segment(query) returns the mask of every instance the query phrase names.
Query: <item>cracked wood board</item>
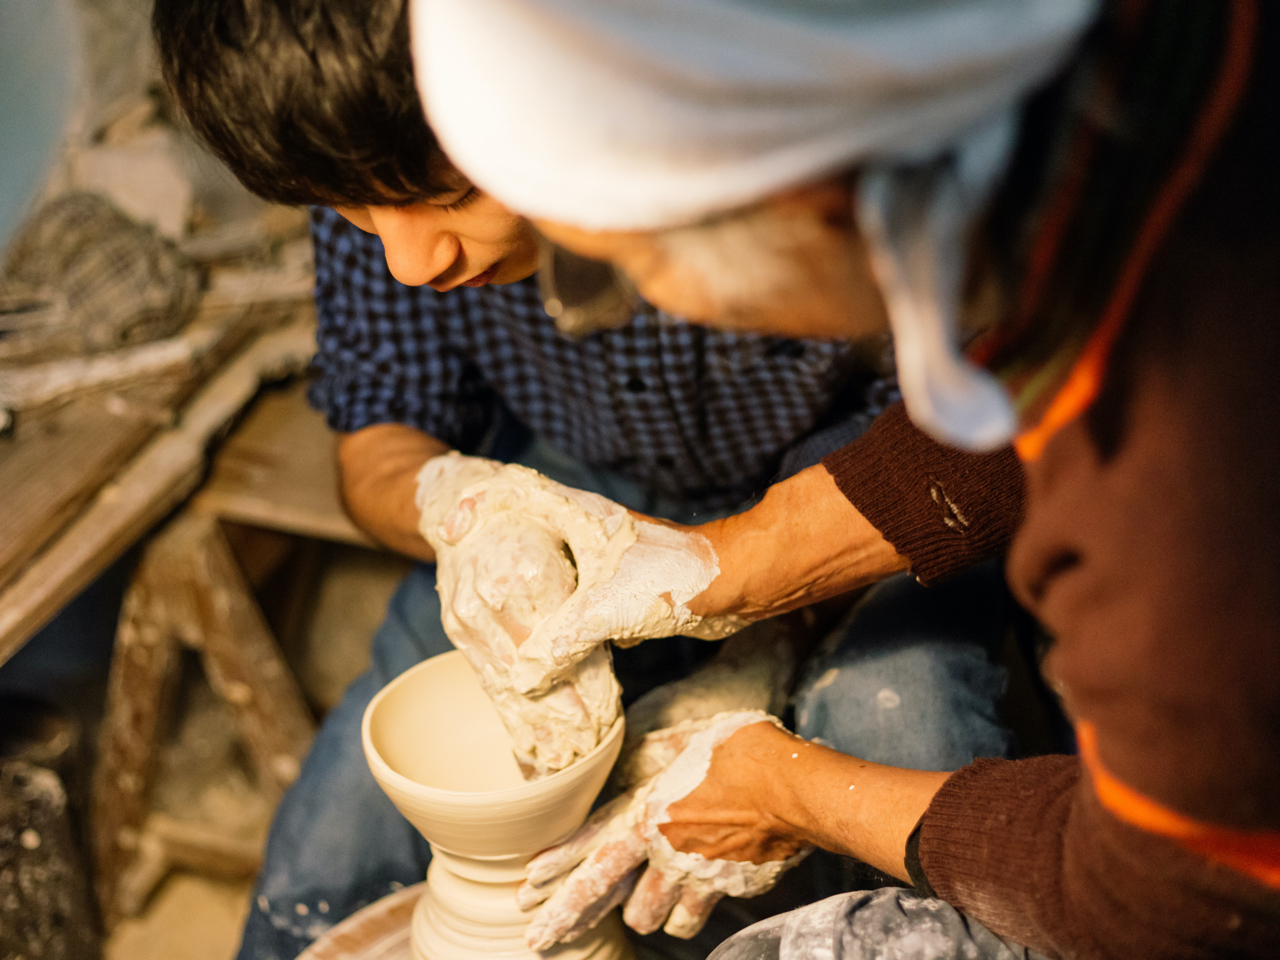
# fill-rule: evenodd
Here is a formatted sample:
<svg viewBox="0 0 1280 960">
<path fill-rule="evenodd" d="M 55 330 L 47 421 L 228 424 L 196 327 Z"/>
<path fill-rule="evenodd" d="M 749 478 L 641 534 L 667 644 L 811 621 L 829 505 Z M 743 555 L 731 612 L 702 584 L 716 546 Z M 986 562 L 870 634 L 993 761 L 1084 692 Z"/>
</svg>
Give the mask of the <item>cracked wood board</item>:
<svg viewBox="0 0 1280 960">
<path fill-rule="evenodd" d="M 190 402 L 174 427 L 159 432 L 105 487 L 101 476 L 88 490 L 87 505 L 61 535 L 0 593 L 0 665 L 65 604 L 194 490 L 204 474 L 207 447 L 255 396 L 262 382 L 303 371 L 314 349 L 314 313 L 308 307 L 301 318 L 283 328 L 262 335 L 212 379 Z"/>
<path fill-rule="evenodd" d="M 278 390 L 264 392 L 214 457 L 209 478 L 193 499 L 193 507 L 230 521 L 322 539 L 375 548 L 378 546 L 348 519 L 339 502 L 334 438 L 321 414 L 306 405 L 306 383 L 300 381 Z"/>
<path fill-rule="evenodd" d="M 247 310 L 210 310 L 188 326 L 187 335 L 207 339 L 197 363 L 183 365 L 110 391 L 97 390 L 20 413 L 14 434 L 0 440 L 0 489 L 5 491 L 6 509 L 0 517 L 0 589 L 8 585 L 68 525 L 93 497 L 158 431 L 172 423 L 177 408 L 254 332 L 274 327 L 293 316 L 297 311 L 274 306 Z"/>
</svg>

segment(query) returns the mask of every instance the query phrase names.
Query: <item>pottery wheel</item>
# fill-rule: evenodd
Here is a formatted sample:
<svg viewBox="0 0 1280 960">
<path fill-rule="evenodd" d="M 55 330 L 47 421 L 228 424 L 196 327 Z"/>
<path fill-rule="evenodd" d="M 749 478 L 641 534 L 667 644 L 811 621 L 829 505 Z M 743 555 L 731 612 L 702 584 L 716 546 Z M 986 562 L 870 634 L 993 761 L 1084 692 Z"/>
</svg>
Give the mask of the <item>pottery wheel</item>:
<svg viewBox="0 0 1280 960">
<path fill-rule="evenodd" d="M 360 910 L 321 937 L 299 956 L 297 960 L 411 960 L 410 936 L 412 915 L 418 899 L 427 886 L 424 882 L 393 893 Z"/>
</svg>

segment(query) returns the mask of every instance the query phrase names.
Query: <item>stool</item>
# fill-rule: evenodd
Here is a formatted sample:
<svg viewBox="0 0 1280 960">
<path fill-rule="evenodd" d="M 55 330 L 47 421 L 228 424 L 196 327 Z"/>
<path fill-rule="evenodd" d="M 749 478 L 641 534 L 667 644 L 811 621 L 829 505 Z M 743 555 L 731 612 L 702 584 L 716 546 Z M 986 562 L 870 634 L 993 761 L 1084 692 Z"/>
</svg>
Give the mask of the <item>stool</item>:
<svg viewBox="0 0 1280 960">
<path fill-rule="evenodd" d="M 155 887 L 174 866 L 227 876 L 253 876 L 261 864 L 261 845 L 148 811 L 149 790 L 177 691 L 183 648 L 197 651 L 210 687 L 231 709 L 259 786 L 275 801 L 296 778 L 315 731 L 314 719 L 252 592 L 286 555 L 290 535 L 374 546 L 344 515 L 338 500 L 332 437 L 319 414 L 306 407 L 303 383 L 263 395 L 218 451 L 204 487 L 148 542 L 125 597 L 117 632 L 93 786 L 92 827 L 98 900 L 108 931 L 120 917 L 138 913 Z"/>
</svg>

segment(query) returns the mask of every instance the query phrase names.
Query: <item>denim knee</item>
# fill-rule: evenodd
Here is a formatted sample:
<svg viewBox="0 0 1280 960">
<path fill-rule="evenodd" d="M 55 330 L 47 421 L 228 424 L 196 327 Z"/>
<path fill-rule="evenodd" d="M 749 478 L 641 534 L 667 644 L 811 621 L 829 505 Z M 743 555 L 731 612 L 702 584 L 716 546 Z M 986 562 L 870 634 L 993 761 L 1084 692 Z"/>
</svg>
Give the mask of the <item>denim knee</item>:
<svg viewBox="0 0 1280 960">
<path fill-rule="evenodd" d="M 927 589 L 903 578 L 895 578 L 869 593 L 847 627 L 812 662 L 796 696 L 797 727 L 802 736 L 819 739 L 838 750 L 876 762 L 919 769 L 953 770 L 980 756 L 1007 756 L 1012 738 L 1000 720 L 1000 704 L 1007 684 L 1006 671 L 990 658 L 1003 629 L 1005 608 L 999 598 L 985 598 L 962 591 L 921 596 Z M 981 583 L 971 589 L 986 590 L 991 584 Z"/>
</svg>

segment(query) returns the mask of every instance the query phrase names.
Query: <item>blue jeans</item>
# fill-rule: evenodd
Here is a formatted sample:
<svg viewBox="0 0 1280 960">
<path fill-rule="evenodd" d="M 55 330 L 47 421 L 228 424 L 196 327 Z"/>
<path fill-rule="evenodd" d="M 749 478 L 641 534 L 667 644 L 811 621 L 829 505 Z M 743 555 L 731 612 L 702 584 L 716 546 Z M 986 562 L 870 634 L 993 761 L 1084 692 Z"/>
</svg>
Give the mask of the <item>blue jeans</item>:
<svg viewBox="0 0 1280 960">
<path fill-rule="evenodd" d="M 360 725 L 364 708 L 382 686 L 423 659 L 453 649 L 442 629 L 434 566 L 420 565 L 401 584 L 373 641 L 371 668 L 349 687 L 341 703 L 325 718 L 298 780 L 284 796 L 274 820 L 239 953 L 240 960 L 290 960 L 333 925 L 367 903 L 423 878 L 430 856 L 429 845 L 394 808 L 370 775 L 361 748 Z M 1000 636 L 993 605 L 969 596 L 987 584 L 927 590 L 901 577 L 870 591 L 850 624 L 819 655 L 797 699 L 800 733 L 819 737 L 841 750 L 881 762 L 948 770 L 980 756 L 1004 754 L 1008 740 L 995 718 L 995 705 L 1004 688 L 1003 671 L 986 661 L 984 651 Z M 636 509 L 686 523 L 696 519 L 679 503 L 646 494 L 625 479 L 578 464 L 537 442 L 516 459 L 563 483 L 599 492 Z M 685 638 L 668 638 L 614 653 L 626 703 L 653 687 L 683 675 L 714 650 L 710 644 Z M 647 937 L 641 953 L 705 957 L 715 942 L 756 919 L 740 903 L 725 902 L 713 943 L 654 945 L 666 935 Z"/>
</svg>

